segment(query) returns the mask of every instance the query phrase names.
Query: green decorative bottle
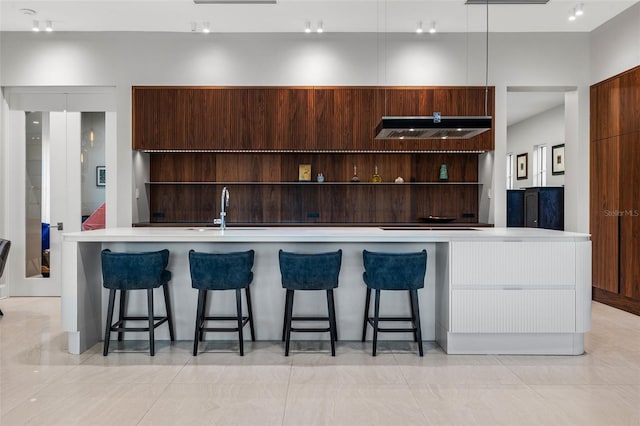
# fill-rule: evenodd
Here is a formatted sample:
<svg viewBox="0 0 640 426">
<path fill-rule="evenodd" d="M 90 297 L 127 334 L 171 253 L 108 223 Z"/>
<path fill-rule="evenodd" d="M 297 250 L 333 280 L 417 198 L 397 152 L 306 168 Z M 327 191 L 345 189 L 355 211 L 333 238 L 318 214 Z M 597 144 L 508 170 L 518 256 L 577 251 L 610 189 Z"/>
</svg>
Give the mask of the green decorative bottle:
<svg viewBox="0 0 640 426">
<path fill-rule="evenodd" d="M 440 167 L 439 178 L 441 180 L 448 180 L 448 173 L 446 164 L 442 164 Z"/>
</svg>

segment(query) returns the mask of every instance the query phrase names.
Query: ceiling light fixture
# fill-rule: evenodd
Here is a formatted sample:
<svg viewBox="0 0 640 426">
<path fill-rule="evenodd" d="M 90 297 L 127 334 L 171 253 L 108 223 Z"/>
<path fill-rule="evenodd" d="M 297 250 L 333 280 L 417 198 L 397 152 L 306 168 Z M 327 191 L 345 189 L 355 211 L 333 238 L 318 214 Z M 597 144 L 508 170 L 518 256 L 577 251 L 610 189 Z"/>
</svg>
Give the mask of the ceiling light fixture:
<svg viewBox="0 0 640 426">
<path fill-rule="evenodd" d="M 575 15 L 578 16 L 583 16 L 584 14 L 584 7 L 583 3 L 581 3 L 576 7 L 575 11 Z"/>
<path fill-rule="evenodd" d="M 307 33 L 311 33 L 311 25 L 309 21 L 306 21 L 305 24 L 305 28 L 304 32 Z"/>
<path fill-rule="evenodd" d="M 431 34 L 435 34 L 437 32 L 436 27 L 436 23 L 437 22 L 433 21 L 430 28 L 429 33 Z"/>
<path fill-rule="evenodd" d="M 568 19 L 570 21 L 575 21 L 576 19 L 576 12 L 575 8 L 571 10 Z"/>
<path fill-rule="evenodd" d="M 422 22 L 423 21 L 418 21 L 416 31 L 417 34 L 421 34 L 423 33 Z"/>
<path fill-rule="evenodd" d="M 34 32 L 39 32 L 40 30 L 39 26 L 39 22 L 38 20 L 34 20 L 33 22 L 32 29 Z"/>
<path fill-rule="evenodd" d="M 191 27 L 191 32 L 196 32 L 197 30 L 197 23 L 194 21 L 193 21 L 190 23 Z"/>
<path fill-rule="evenodd" d="M 52 32 L 53 30 L 52 25 L 52 21 L 48 20 L 46 22 L 46 26 L 45 28 L 46 32 Z"/>
<path fill-rule="evenodd" d="M 323 21 L 321 20 L 318 22 L 317 33 L 322 33 L 324 32 L 323 25 Z"/>
<path fill-rule="evenodd" d="M 202 32 L 206 34 L 210 33 L 210 23 L 208 21 L 204 21 L 206 22 L 203 22 L 203 28 Z"/>
</svg>

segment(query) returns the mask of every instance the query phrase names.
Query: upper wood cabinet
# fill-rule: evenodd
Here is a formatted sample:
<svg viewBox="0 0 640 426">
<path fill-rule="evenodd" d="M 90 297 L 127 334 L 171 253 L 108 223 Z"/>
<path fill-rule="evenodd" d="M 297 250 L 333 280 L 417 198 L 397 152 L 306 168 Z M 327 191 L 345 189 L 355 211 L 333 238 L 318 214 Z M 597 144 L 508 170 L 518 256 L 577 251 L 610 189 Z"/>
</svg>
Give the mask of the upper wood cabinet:
<svg viewBox="0 0 640 426">
<path fill-rule="evenodd" d="M 209 150 L 232 151 L 257 150 L 284 151 L 289 150 L 312 151 L 402 151 L 493 150 L 493 130 L 469 140 L 444 141 L 440 140 L 375 140 L 375 127 L 383 115 L 432 115 L 436 110 L 446 116 L 485 115 L 485 89 L 474 87 L 429 88 L 425 87 L 323 87 L 312 88 L 295 87 L 133 87 L 133 148 L 143 150 Z M 493 115 L 493 88 L 488 94 L 489 115 Z"/>
</svg>

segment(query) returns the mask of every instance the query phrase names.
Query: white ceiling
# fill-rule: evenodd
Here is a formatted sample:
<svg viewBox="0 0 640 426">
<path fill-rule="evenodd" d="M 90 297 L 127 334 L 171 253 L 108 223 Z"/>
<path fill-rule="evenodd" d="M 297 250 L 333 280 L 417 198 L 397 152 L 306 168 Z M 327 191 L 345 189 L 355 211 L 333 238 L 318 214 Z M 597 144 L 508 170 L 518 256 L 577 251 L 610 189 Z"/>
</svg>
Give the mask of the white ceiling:
<svg viewBox="0 0 640 426">
<path fill-rule="evenodd" d="M 213 32 L 298 32 L 303 30 L 307 21 L 315 28 L 321 19 L 326 32 L 413 32 L 419 20 L 426 29 L 435 21 L 439 32 L 474 32 L 486 30 L 486 6 L 466 6 L 462 0 L 280 0 L 274 5 L 195 5 L 192 0 L 65 0 L 0 0 L 0 31 L 30 31 L 34 20 L 39 20 L 44 29 L 44 22 L 50 19 L 56 31 L 147 31 L 190 32 L 194 22 L 201 30 L 203 22 L 209 22 Z M 489 26 L 491 32 L 589 32 L 640 0 L 551 0 L 545 5 L 489 5 Z M 584 6 L 584 15 L 573 22 L 568 21 L 569 12 L 581 2 Z M 37 12 L 33 16 L 24 14 L 21 10 L 27 8 Z"/>
<path fill-rule="evenodd" d="M 507 126 L 510 126 L 564 104 L 565 92 L 507 92 Z"/>
</svg>

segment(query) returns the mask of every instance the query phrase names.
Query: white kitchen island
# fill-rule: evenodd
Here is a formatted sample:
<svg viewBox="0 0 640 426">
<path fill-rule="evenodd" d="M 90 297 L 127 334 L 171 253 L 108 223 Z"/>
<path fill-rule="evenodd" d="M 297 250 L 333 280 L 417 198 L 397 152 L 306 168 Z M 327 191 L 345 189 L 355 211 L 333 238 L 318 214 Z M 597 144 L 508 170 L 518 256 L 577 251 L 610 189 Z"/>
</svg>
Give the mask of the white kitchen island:
<svg viewBox="0 0 640 426">
<path fill-rule="evenodd" d="M 107 292 L 102 287 L 100 251 L 106 247 L 114 251 L 148 251 L 166 248 L 171 252 L 169 264 L 173 277 L 169 285 L 178 340 L 192 340 L 194 332 L 197 291 L 191 288 L 188 260 L 188 250 L 216 252 L 255 250 L 254 280 L 251 288 L 257 340 L 280 340 L 282 331 L 284 293 L 280 281 L 278 250 L 309 252 L 344 250 L 338 288 L 335 293 L 339 340 L 360 340 L 362 330 L 365 288 L 362 278 L 362 250 L 396 252 L 428 250 L 428 261 L 425 288 L 419 291 L 421 314 L 424 340 L 436 340 L 448 354 L 555 354 L 576 355 L 584 353 L 584 334 L 591 326 L 591 242 L 587 234 L 525 228 L 447 228 L 299 227 L 210 228 L 145 227 L 141 228 L 117 228 L 63 234 L 62 328 L 68 332 L 70 353 L 81 353 L 102 340 L 106 315 Z M 382 292 L 381 315 L 404 315 L 409 313 L 408 297 L 405 292 Z M 296 309 L 308 313 L 327 314 L 323 296 L 315 292 L 302 292 L 296 299 Z M 211 297 L 211 307 L 218 313 L 234 313 L 235 305 L 233 292 L 217 292 Z M 145 295 L 130 294 L 128 312 L 146 313 Z M 208 332 L 207 339 L 235 339 L 234 335 Z M 411 339 L 411 334 L 383 334 L 380 339 Z M 156 340 L 169 339 L 166 327 L 156 329 Z M 328 335 L 308 333 L 293 338 L 327 339 Z M 146 333 L 128 333 L 127 338 L 146 340 Z M 158 292 L 157 310 L 163 309 L 162 294 Z"/>
</svg>

